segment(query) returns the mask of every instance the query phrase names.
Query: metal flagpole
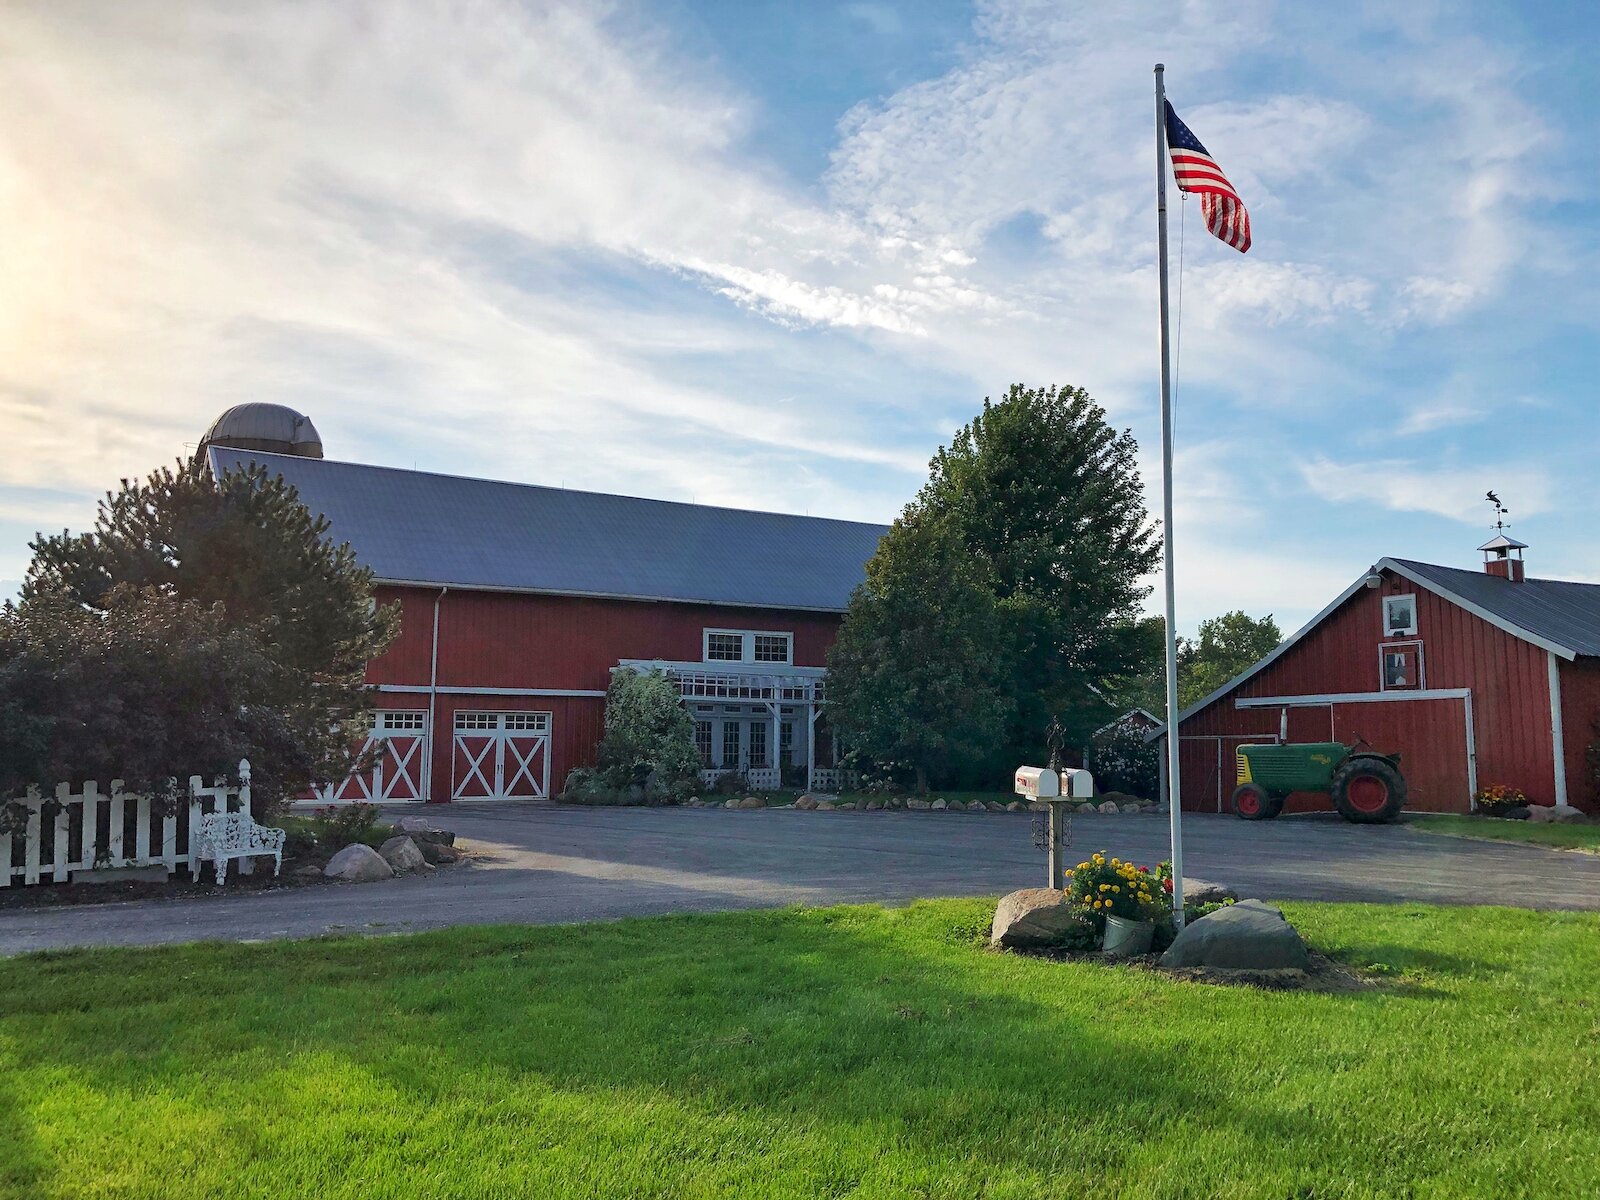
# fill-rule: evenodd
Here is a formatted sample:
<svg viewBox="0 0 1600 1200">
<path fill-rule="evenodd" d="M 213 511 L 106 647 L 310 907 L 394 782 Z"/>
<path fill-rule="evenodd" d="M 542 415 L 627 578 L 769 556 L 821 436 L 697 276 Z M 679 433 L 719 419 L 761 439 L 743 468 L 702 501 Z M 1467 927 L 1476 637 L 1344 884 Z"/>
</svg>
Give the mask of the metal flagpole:
<svg viewBox="0 0 1600 1200">
<path fill-rule="evenodd" d="M 1174 925 L 1181 930 L 1184 922 L 1176 652 L 1173 535 L 1173 433 L 1171 403 L 1166 182 L 1166 142 L 1164 64 L 1155 64 L 1156 166 L 1157 170 L 1161 404 L 1163 499 L 1163 562 L 1165 601 L 1165 664 L 1167 723 L 1167 775 L 1173 885 L 1172 898 Z"/>
</svg>

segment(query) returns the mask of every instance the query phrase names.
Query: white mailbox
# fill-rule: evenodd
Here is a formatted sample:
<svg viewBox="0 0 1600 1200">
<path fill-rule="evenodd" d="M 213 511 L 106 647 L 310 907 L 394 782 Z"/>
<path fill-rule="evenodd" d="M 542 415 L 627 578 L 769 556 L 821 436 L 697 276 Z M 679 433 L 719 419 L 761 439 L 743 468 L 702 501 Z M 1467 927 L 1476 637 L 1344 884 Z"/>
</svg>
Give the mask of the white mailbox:
<svg viewBox="0 0 1600 1200">
<path fill-rule="evenodd" d="M 1016 794 L 1035 800 L 1057 798 L 1061 795 L 1059 779 L 1056 772 L 1050 769 L 1024 766 L 1016 770 L 1014 781 L 1014 790 Z"/>
<path fill-rule="evenodd" d="M 1091 799 L 1095 794 L 1093 777 L 1089 771 L 1081 769 L 1065 769 L 1063 773 L 1060 794 L 1076 799 Z"/>
</svg>

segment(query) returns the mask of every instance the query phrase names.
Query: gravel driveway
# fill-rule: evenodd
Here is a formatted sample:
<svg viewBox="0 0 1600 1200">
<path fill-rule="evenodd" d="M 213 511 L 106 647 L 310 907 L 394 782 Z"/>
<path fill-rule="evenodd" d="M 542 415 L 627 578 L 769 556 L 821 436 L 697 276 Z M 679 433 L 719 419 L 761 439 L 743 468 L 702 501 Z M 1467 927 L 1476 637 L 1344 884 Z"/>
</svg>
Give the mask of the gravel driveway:
<svg viewBox="0 0 1600 1200">
<path fill-rule="evenodd" d="M 345 932 L 381 933 L 484 923 L 563 923 L 670 912 L 867 901 L 902 902 L 923 896 L 984 895 L 1046 883 L 1044 854 L 1032 845 L 1029 814 L 799 812 L 790 810 L 592 809 L 513 803 L 460 805 L 429 811 L 473 852 L 469 863 L 429 875 L 368 884 L 286 889 L 219 899 L 164 899 L 0 912 L 0 954 L 82 945 L 140 945 L 211 939 L 248 940 Z M 1508 904 L 1530 907 L 1600 909 L 1600 856 L 1427 835 L 1399 826 L 1358 826 L 1319 816 L 1246 824 L 1230 817 L 1191 815 L 1185 818 L 1186 875 L 1227 883 L 1246 895 L 1275 899 Z M 1146 863 L 1167 856 L 1165 816 L 1074 816 L 1074 848 L 1079 855 L 1099 848 Z"/>
</svg>

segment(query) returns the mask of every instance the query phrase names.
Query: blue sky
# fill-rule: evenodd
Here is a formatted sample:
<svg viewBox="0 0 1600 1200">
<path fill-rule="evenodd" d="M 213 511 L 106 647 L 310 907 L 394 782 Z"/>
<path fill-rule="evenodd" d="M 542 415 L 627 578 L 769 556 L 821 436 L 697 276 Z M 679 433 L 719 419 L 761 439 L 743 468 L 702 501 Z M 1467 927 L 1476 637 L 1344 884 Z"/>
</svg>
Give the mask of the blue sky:
<svg viewBox="0 0 1600 1200">
<path fill-rule="evenodd" d="M 1227 170 L 1251 209 L 1256 245 L 1244 258 L 1204 234 L 1196 205 L 1172 207 L 1185 258 L 1177 471 L 1180 625 L 1238 606 L 1293 627 L 1384 554 L 1469 566 L 1491 516 L 1483 491 L 1500 491 L 1536 574 L 1600 581 L 1594 474 L 1597 224 L 1592 150 L 1581 140 L 1600 14 L 1582 5 L 1171 3 L 651 0 L 566 7 L 483 0 L 387 6 L 67 2 L 0 9 L 0 222 L 0 437 L 0 592 L 15 589 L 33 530 L 85 526 L 98 493 L 183 453 L 220 409 L 251 398 L 291 403 L 315 418 L 332 456 L 542 483 L 887 521 L 919 486 L 930 455 L 982 402 L 1014 381 L 1083 385 L 1141 440 L 1148 482 L 1157 479 L 1151 64 L 1164 60 L 1172 102 Z"/>
</svg>

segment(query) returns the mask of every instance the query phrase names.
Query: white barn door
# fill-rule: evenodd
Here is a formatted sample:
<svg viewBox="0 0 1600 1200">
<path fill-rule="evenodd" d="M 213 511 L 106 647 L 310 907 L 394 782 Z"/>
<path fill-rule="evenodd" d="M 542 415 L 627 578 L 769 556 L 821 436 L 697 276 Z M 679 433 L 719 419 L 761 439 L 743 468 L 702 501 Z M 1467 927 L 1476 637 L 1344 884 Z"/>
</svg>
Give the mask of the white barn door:
<svg viewBox="0 0 1600 1200">
<path fill-rule="evenodd" d="M 460 711 L 455 714 L 452 762 L 452 800 L 542 799 L 548 795 L 551 712 L 512 712 Z"/>
</svg>

